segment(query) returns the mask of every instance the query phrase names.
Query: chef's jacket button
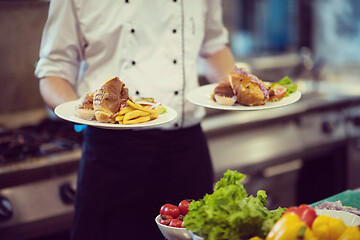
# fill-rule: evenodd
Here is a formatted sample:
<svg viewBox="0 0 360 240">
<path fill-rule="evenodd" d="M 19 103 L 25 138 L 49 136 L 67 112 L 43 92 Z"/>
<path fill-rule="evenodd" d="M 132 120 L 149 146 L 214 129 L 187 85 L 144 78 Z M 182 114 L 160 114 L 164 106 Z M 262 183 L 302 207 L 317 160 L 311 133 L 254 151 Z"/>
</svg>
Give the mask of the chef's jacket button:
<svg viewBox="0 0 360 240">
<path fill-rule="evenodd" d="M 173 2 L 177 2 L 177 0 L 173 0 Z"/>
<path fill-rule="evenodd" d="M 140 94 L 139 91 L 136 91 L 135 94 L 138 95 Z"/>
<path fill-rule="evenodd" d="M 125 3 L 129 3 L 129 0 L 125 0 Z"/>
<path fill-rule="evenodd" d="M 179 126 L 178 123 L 175 123 L 174 126 L 176 128 Z"/>
<path fill-rule="evenodd" d="M 176 29 L 173 29 L 173 30 L 174 35 L 177 31 Z"/>
<path fill-rule="evenodd" d="M 135 65 L 137 63 L 134 61 L 132 61 L 132 65 Z"/>
<path fill-rule="evenodd" d="M 178 95 L 178 91 L 175 91 L 174 94 L 177 95 Z"/>
<path fill-rule="evenodd" d="M 173 63 L 176 64 L 177 62 L 176 58 L 175 60 L 174 58 Z"/>
<path fill-rule="evenodd" d="M 131 29 L 131 33 L 135 33 L 135 29 Z"/>
</svg>

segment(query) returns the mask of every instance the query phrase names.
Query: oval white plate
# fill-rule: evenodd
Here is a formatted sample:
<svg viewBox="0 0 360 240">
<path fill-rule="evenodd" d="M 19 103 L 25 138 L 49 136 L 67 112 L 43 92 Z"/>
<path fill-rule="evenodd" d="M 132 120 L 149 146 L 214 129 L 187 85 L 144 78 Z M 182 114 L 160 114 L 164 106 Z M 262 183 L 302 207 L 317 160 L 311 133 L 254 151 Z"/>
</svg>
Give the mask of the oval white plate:
<svg viewBox="0 0 360 240">
<path fill-rule="evenodd" d="M 297 91 L 291 94 L 287 97 L 285 97 L 279 101 L 275 102 L 268 102 L 264 105 L 260 106 L 246 106 L 238 104 L 232 105 L 234 106 L 229 106 L 221 105 L 215 102 L 211 97 L 212 94 L 215 88 L 218 84 L 217 83 L 213 84 L 210 84 L 202 86 L 189 92 L 187 96 L 187 99 L 194 104 L 204 107 L 222 110 L 236 110 L 240 111 L 259 110 L 281 107 L 297 102 L 301 97 L 301 92 Z"/>
<path fill-rule="evenodd" d="M 76 123 L 81 124 L 107 129 L 121 130 L 126 129 L 131 129 L 140 128 L 151 127 L 164 124 L 172 121 L 178 116 L 175 110 L 171 108 L 166 106 L 167 112 L 159 115 L 157 119 L 152 120 L 148 122 L 137 124 L 125 125 L 119 124 L 101 123 L 94 120 L 88 121 L 90 120 L 85 120 L 75 116 L 75 108 L 79 103 L 79 100 L 67 102 L 56 107 L 54 111 L 57 116 L 65 120 Z"/>
</svg>

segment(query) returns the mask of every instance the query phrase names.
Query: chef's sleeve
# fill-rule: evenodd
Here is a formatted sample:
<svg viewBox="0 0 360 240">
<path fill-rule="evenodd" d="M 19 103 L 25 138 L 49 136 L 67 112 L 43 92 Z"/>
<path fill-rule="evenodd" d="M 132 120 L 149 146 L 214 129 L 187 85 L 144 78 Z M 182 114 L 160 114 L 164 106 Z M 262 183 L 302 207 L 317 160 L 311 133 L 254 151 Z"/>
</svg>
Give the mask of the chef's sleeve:
<svg viewBox="0 0 360 240">
<path fill-rule="evenodd" d="M 222 0 L 208 0 L 208 7 L 205 19 L 205 35 L 203 44 L 200 50 L 200 56 L 205 57 L 213 54 L 224 48 L 229 41 L 229 34 L 223 23 L 222 17 L 223 17 Z"/>
<path fill-rule="evenodd" d="M 36 65 L 35 74 L 38 78 L 42 78 L 46 76 L 56 76 L 67 80 L 74 86 L 78 76 L 80 64 L 83 57 L 82 36 L 76 14 L 75 8 L 71 0 L 51 0 L 47 20 L 44 29 L 42 37 L 39 56 L 39 60 Z"/>
</svg>

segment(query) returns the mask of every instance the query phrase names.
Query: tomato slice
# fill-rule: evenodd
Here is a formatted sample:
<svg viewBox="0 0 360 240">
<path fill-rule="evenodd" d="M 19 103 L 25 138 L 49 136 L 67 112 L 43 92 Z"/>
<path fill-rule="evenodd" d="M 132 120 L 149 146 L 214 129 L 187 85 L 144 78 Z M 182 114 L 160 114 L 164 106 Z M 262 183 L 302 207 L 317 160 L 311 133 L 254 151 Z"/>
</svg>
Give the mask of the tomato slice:
<svg viewBox="0 0 360 240">
<path fill-rule="evenodd" d="M 288 90 L 284 87 L 282 86 L 278 86 L 275 88 L 271 90 L 273 90 L 273 94 L 269 97 L 269 101 L 275 100 L 279 100 L 283 98 L 285 95 L 287 91 Z"/>
</svg>

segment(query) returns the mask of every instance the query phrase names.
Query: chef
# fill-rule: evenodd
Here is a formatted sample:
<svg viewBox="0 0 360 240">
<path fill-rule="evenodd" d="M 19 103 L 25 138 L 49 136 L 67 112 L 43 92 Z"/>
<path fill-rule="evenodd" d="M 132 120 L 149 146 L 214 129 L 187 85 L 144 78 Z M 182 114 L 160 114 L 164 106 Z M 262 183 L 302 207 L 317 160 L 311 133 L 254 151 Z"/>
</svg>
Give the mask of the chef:
<svg viewBox="0 0 360 240">
<path fill-rule="evenodd" d="M 219 81 L 234 67 L 234 61 L 228 46 L 228 33 L 222 22 L 222 6 L 220 0 L 119 0 L 115 1 L 75 0 L 51 0 L 49 13 L 42 37 L 40 56 L 35 72 L 40 81 L 40 92 L 46 104 L 53 109 L 60 104 L 78 98 L 99 88 L 107 79 L 117 76 L 124 82 L 132 98 L 152 97 L 161 103 L 175 109 L 178 115 L 175 121 L 156 128 L 137 130 L 107 130 L 88 126 L 84 132 L 83 153 L 79 168 L 75 207 L 75 213 L 71 237 L 77 239 L 162 239 L 154 220 L 164 202 L 175 204 L 186 198 L 198 199 L 212 191 L 213 172 L 206 139 L 200 125 L 200 121 L 204 116 L 205 110 L 192 104 L 186 100 L 187 93 L 198 87 L 198 57 L 204 60 L 206 77 L 213 82 Z"/>
</svg>

